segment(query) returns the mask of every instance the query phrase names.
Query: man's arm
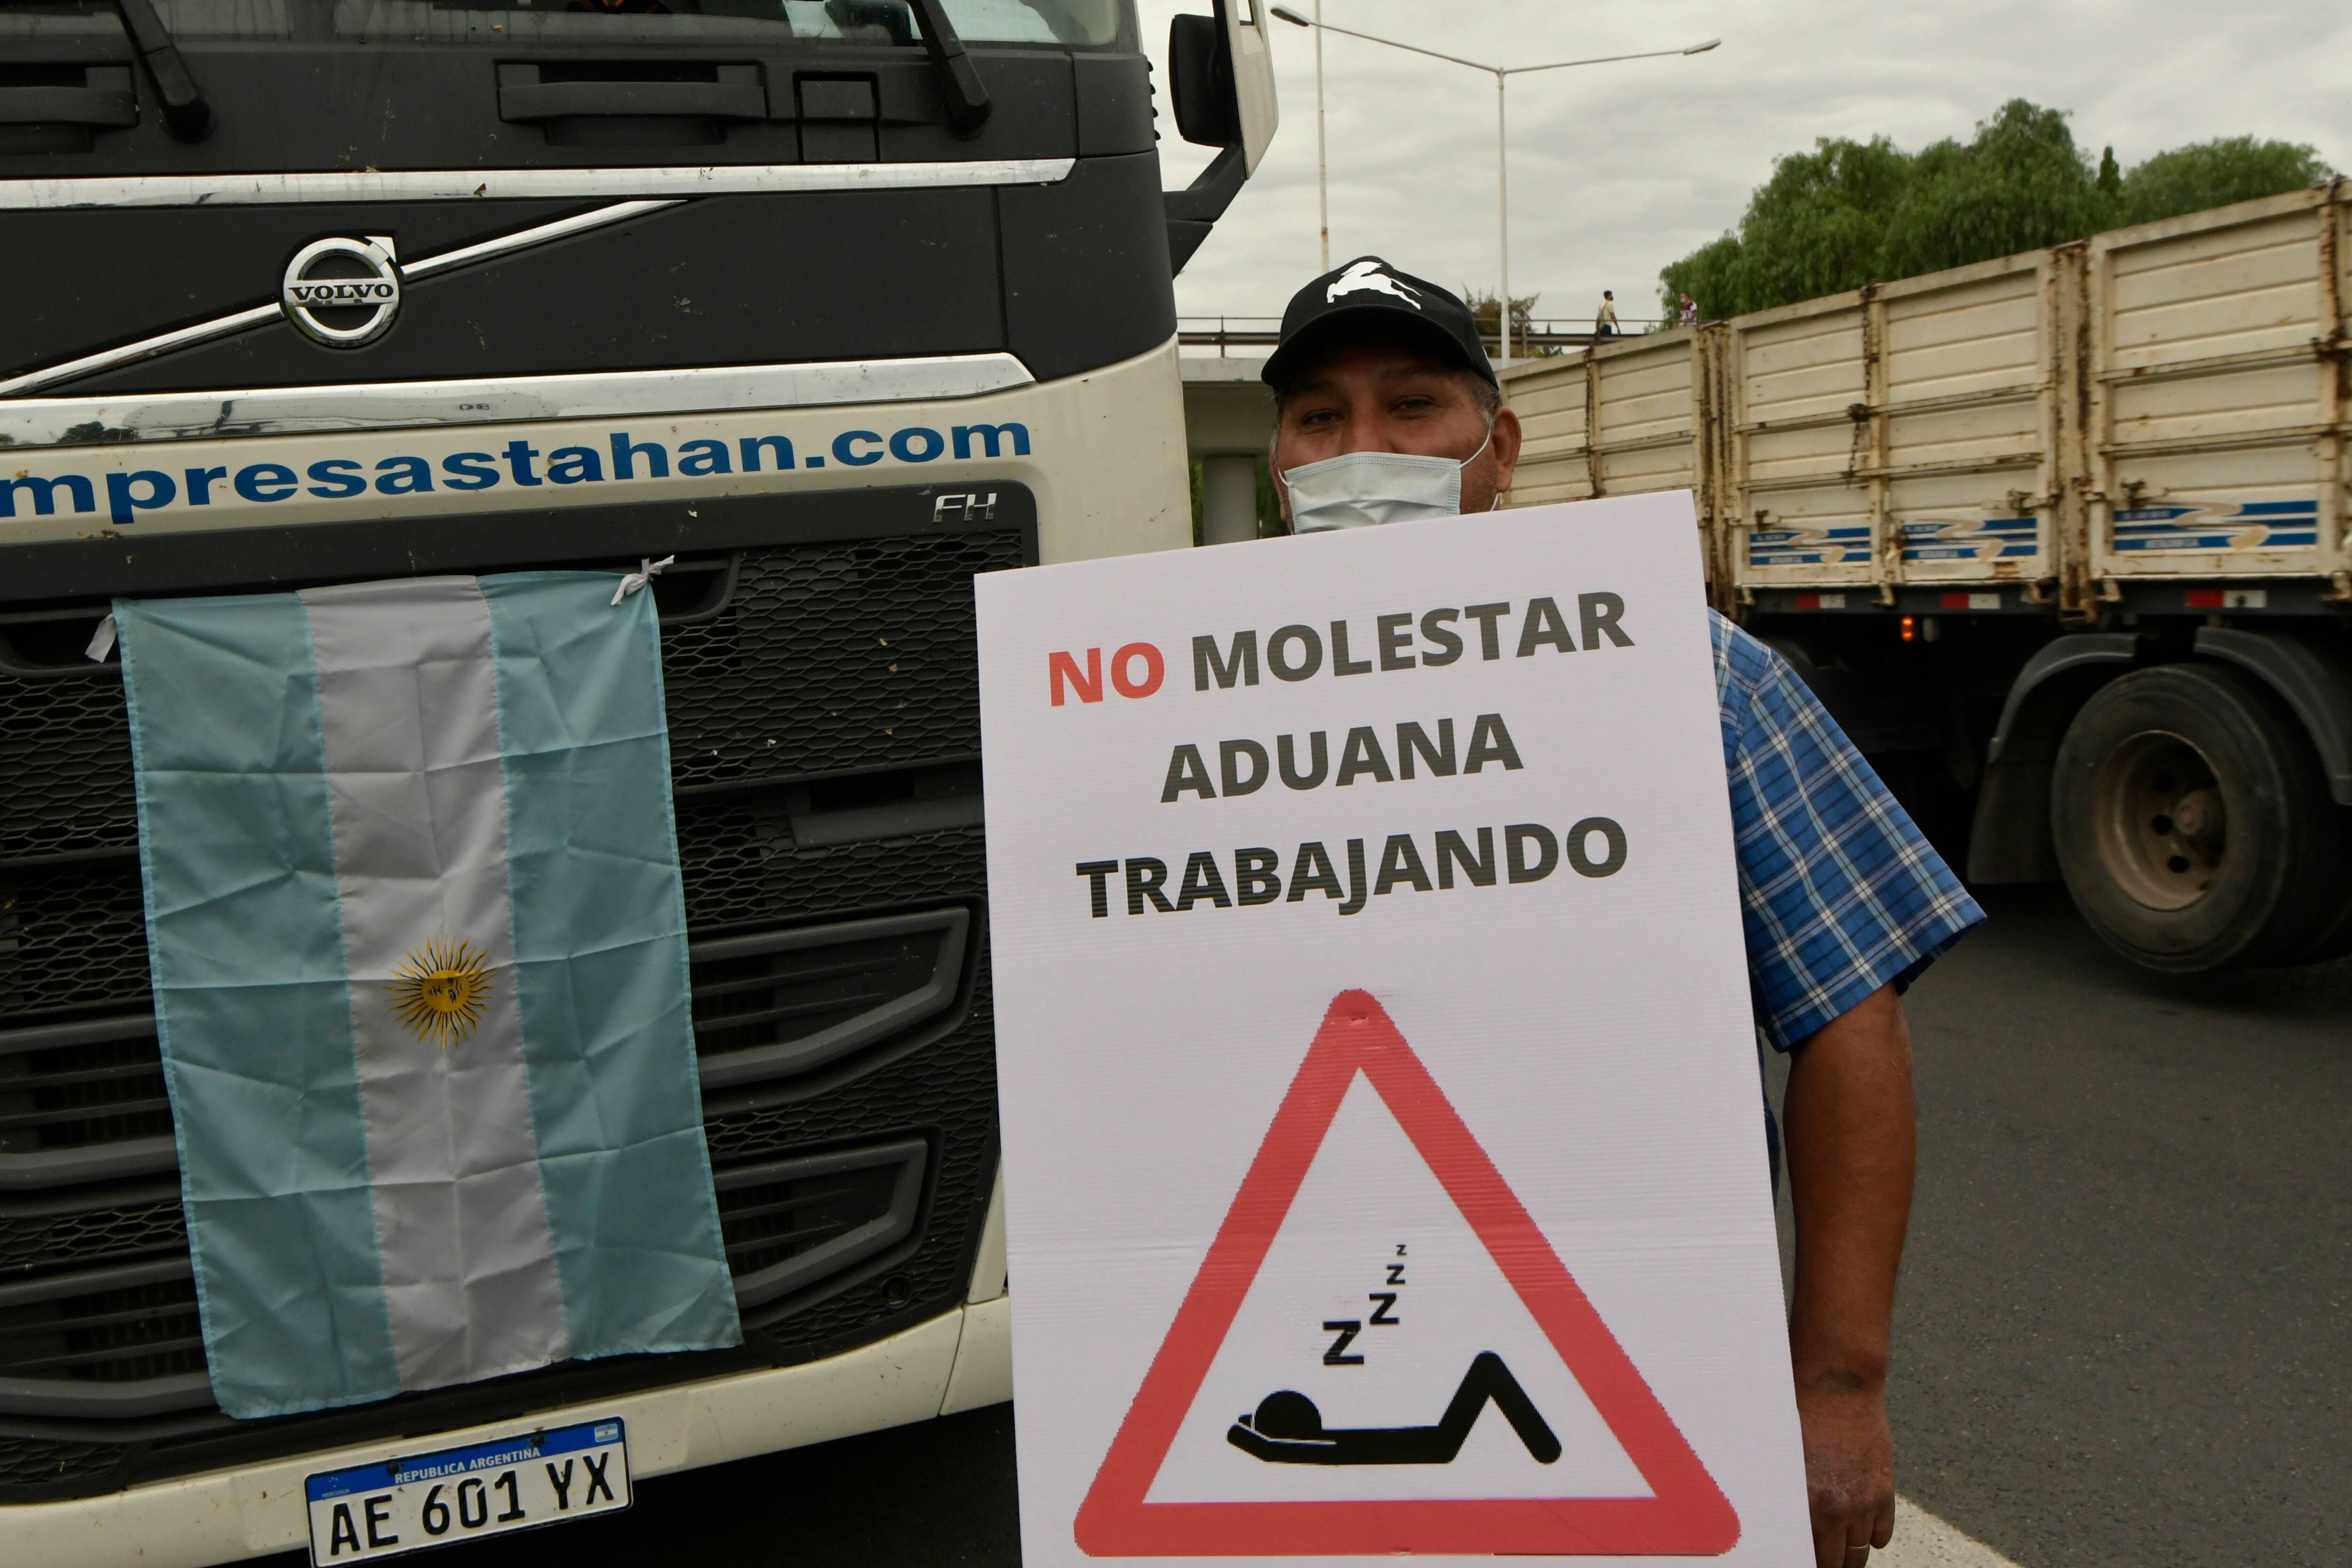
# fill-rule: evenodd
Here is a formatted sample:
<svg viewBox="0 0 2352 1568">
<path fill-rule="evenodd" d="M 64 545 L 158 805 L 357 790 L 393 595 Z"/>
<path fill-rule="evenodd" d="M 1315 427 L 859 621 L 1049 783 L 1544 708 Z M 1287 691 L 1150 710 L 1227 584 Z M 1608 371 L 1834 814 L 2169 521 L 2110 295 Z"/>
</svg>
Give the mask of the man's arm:
<svg viewBox="0 0 2352 1568">
<path fill-rule="evenodd" d="M 1783 1110 L 1797 1247 L 1790 1343 L 1818 1568 L 1851 1568 L 1890 1540 L 1894 1523 L 1893 1452 L 1884 1395 L 1891 1347 L 1891 1313 L 1913 1188 L 1916 1145 L 1910 1038 L 1892 985 L 1883 987 L 1796 1046 Z"/>
</svg>

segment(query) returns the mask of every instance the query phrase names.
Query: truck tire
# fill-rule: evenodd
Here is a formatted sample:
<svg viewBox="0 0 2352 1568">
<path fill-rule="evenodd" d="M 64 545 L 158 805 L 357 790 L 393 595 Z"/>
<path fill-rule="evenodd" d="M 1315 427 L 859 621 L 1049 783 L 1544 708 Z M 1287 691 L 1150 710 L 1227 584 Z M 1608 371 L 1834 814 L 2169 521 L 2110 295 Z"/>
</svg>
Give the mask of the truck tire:
<svg viewBox="0 0 2352 1568">
<path fill-rule="evenodd" d="M 2268 690 L 2233 668 L 2184 662 L 2120 676 L 2092 696 L 2070 725 L 2057 755 L 2052 791 L 2052 826 L 2062 874 L 2079 910 L 2107 944 L 2143 967 L 2177 973 L 2305 962 L 2338 912 L 2342 819 L 2326 791 L 2316 755 L 2298 723 Z"/>
</svg>

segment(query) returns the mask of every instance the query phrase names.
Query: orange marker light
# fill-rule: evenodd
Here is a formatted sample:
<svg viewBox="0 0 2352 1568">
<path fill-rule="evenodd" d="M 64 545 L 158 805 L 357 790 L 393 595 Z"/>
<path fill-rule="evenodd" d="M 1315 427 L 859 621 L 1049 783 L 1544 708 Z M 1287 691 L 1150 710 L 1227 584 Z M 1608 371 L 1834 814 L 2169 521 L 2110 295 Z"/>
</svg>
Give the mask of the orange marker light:
<svg viewBox="0 0 2352 1568">
<path fill-rule="evenodd" d="M 1907 643 L 1916 641 L 1917 634 L 1916 616 L 1906 615 L 1900 618 L 1899 636 L 1901 641 Z"/>
</svg>

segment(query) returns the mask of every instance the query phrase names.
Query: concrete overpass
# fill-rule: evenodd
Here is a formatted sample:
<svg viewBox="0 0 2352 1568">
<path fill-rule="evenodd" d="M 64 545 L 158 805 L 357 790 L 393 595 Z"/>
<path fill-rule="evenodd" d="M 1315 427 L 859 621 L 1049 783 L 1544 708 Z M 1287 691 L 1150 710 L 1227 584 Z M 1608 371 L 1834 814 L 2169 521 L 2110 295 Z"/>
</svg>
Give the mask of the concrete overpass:
<svg viewBox="0 0 2352 1568">
<path fill-rule="evenodd" d="M 1256 468 L 1267 456 L 1274 427 L 1272 393 L 1258 378 L 1265 355 L 1260 353 L 1246 356 L 1182 356 L 1180 361 L 1189 453 L 1202 467 L 1202 543 L 1230 542 L 1257 538 Z"/>
</svg>

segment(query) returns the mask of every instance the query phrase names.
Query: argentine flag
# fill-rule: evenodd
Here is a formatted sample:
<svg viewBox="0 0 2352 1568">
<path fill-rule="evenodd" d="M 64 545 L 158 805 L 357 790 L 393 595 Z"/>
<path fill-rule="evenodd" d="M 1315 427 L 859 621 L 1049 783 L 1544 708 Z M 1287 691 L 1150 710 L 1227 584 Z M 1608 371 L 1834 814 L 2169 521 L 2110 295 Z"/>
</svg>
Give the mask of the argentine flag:
<svg viewBox="0 0 2352 1568">
<path fill-rule="evenodd" d="M 134 751 L 150 958 L 211 1378 L 221 1408 L 247 1418 L 347 1405 L 583 1358 L 729 1346 L 741 1339 L 703 1139 L 653 594 L 613 600 L 613 576 L 555 573 L 394 581 L 274 595 L 115 602 Z"/>
</svg>

